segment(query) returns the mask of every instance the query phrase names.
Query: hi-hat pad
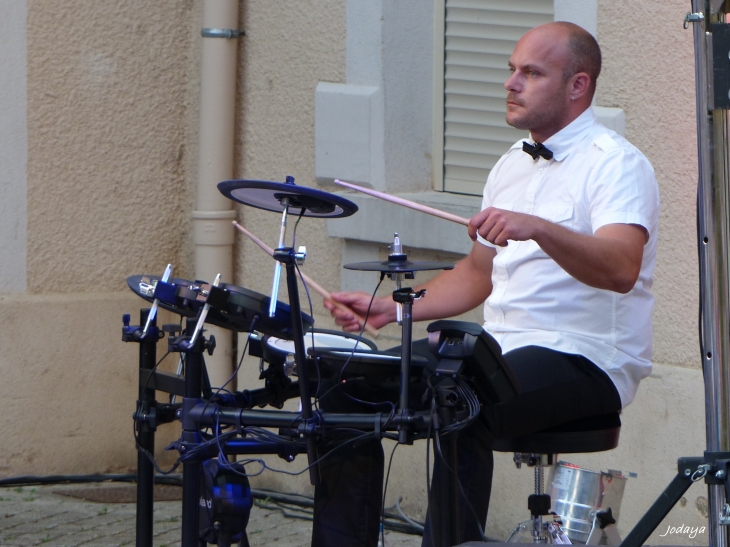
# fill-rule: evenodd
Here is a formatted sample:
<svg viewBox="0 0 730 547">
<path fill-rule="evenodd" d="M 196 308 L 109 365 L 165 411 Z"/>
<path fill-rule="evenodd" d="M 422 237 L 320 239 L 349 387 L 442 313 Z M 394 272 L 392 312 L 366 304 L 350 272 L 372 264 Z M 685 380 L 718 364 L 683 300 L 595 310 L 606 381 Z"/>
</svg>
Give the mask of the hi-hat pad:
<svg viewBox="0 0 730 547">
<path fill-rule="evenodd" d="M 218 189 L 223 195 L 234 201 L 261 209 L 281 213 L 288 204 L 290 214 L 297 216 L 304 210 L 303 216 L 310 217 L 333 218 L 350 216 L 358 210 L 357 205 L 346 199 L 334 194 L 311 188 L 295 185 L 292 178 L 292 182 L 283 183 L 257 180 L 231 180 L 218 183 Z"/>
</svg>

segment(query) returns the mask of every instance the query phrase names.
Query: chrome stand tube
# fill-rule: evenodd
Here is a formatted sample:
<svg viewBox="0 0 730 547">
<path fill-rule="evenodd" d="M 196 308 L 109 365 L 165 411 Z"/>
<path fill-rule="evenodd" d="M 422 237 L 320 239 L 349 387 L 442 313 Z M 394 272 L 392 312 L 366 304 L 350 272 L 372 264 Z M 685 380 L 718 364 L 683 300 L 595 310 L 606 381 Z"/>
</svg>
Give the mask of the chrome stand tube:
<svg viewBox="0 0 730 547">
<path fill-rule="evenodd" d="M 728 358 L 730 347 L 730 316 L 728 262 L 730 216 L 728 212 L 728 121 L 727 110 L 714 109 L 713 85 L 714 67 L 712 56 L 712 23 L 725 23 L 726 12 L 713 13 L 711 9 L 719 3 L 712 0 L 692 0 L 696 77 L 698 164 L 698 227 L 701 294 L 701 345 L 705 386 L 707 451 L 730 451 L 730 410 L 728 389 L 730 385 Z M 723 486 L 708 486 L 710 547 L 728 547 L 728 527 L 720 525 L 720 515 L 726 498 Z"/>
<path fill-rule="evenodd" d="M 273 278 L 270 303 L 268 313 L 271 318 L 275 317 L 276 313 L 276 308 L 280 283 L 282 265 L 280 261 L 275 261 L 274 275 Z M 282 201 L 283 209 L 277 250 L 283 248 L 285 240 L 287 224 L 287 218 L 289 206 L 289 200 L 285 197 Z"/>
</svg>

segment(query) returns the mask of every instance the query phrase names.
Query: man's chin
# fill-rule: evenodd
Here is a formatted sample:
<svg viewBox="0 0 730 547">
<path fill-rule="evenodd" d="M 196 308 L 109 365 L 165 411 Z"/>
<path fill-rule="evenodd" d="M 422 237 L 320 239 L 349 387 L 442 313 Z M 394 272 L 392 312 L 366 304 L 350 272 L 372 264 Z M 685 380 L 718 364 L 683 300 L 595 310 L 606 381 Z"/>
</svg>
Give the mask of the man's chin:
<svg viewBox="0 0 730 547">
<path fill-rule="evenodd" d="M 512 127 L 517 129 L 524 130 L 528 129 L 527 125 L 524 119 L 516 116 L 512 116 L 508 113 L 506 117 L 506 123 Z"/>
</svg>

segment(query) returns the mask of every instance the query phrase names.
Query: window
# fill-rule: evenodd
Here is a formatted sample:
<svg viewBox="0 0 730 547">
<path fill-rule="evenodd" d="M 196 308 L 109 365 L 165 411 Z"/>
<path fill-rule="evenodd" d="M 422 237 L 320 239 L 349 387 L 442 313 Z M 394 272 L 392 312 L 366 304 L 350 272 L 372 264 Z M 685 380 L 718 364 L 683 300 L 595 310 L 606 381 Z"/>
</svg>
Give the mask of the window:
<svg viewBox="0 0 730 547">
<path fill-rule="evenodd" d="M 434 129 L 434 189 L 450 192 L 481 195 L 488 174 L 499 158 L 516 141 L 526 136 L 526 132 L 509 127 L 505 121 L 505 104 L 506 92 L 503 85 L 509 75 L 508 59 L 518 39 L 532 27 L 553 21 L 553 0 L 436 0 L 435 19 L 436 73 Z"/>
</svg>

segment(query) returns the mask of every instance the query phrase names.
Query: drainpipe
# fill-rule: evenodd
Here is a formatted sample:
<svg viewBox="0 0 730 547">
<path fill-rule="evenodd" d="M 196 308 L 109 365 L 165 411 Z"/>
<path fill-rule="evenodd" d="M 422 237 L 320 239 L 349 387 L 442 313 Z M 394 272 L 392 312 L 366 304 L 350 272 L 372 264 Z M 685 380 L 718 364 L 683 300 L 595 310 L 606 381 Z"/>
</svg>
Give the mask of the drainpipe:
<svg viewBox="0 0 730 547">
<path fill-rule="evenodd" d="M 217 190 L 216 183 L 233 178 L 234 132 L 236 90 L 239 0 L 203 0 L 203 17 L 201 67 L 198 179 L 196 206 L 192 214 L 195 246 L 195 278 L 211 282 L 219 272 L 222 281 L 233 282 L 233 262 L 232 258 L 234 237 L 232 222 L 236 215 L 231 202 Z M 212 386 L 221 386 L 227 381 L 233 370 L 233 332 L 206 324 L 207 332 L 215 336 L 217 345 L 213 357 L 206 356 L 206 362 Z"/>
</svg>

